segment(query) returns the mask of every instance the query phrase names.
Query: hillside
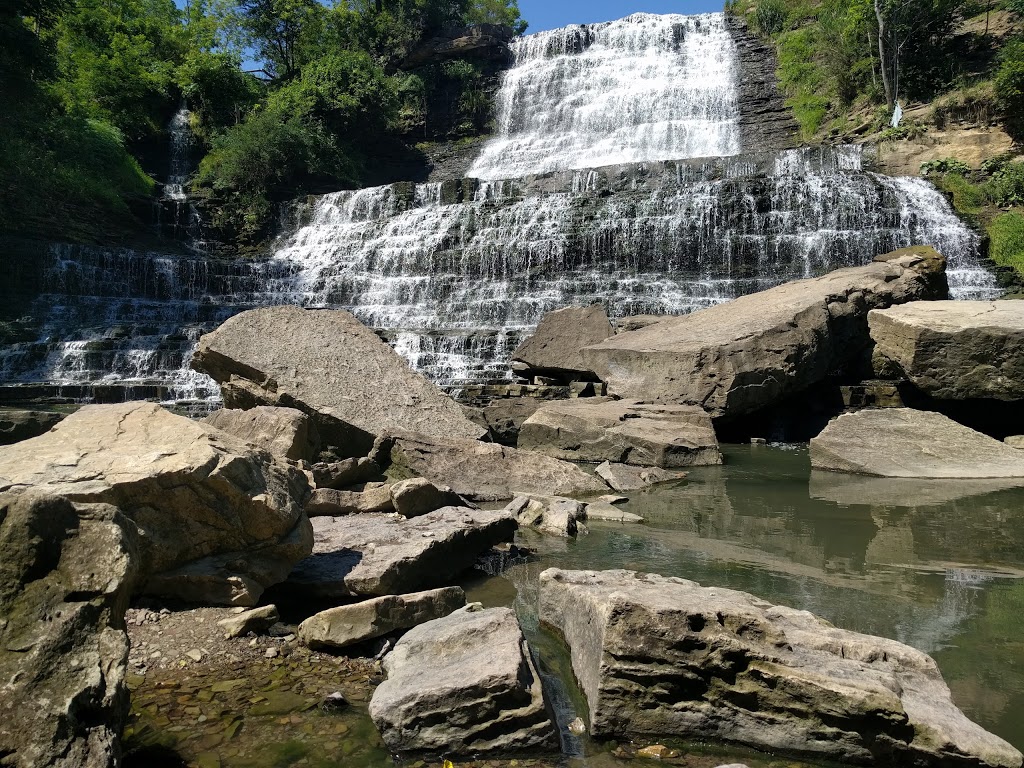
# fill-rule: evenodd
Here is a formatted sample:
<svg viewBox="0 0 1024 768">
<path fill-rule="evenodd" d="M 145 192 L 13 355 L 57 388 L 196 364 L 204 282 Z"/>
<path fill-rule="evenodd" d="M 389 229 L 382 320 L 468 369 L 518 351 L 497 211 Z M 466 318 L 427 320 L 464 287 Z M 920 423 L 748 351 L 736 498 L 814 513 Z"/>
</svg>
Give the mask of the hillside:
<svg viewBox="0 0 1024 768">
<path fill-rule="evenodd" d="M 854 142 L 874 146 L 878 171 L 894 175 L 926 175 L 950 197 L 959 212 L 988 235 L 993 262 L 1024 276 L 1024 115 L 1024 1 L 1006 0 L 985 3 L 972 0 L 820 0 L 738 0 L 728 10 L 745 18 L 752 29 L 777 49 L 779 81 L 807 142 Z M 890 123 L 897 102 L 904 113 L 897 128 Z"/>
</svg>

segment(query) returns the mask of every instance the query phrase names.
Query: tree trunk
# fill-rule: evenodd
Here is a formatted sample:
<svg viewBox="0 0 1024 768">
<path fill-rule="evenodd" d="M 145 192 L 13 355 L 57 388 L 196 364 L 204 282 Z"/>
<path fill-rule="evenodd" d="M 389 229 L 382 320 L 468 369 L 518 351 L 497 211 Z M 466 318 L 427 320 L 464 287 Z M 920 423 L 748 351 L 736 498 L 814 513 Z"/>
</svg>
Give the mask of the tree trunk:
<svg viewBox="0 0 1024 768">
<path fill-rule="evenodd" d="M 888 108 L 892 110 L 895 106 L 895 95 L 892 88 L 891 77 L 892 68 L 885 40 L 887 32 L 884 16 L 881 6 L 881 0 L 874 0 L 874 9 L 878 24 L 878 40 L 881 74 Z"/>
</svg>

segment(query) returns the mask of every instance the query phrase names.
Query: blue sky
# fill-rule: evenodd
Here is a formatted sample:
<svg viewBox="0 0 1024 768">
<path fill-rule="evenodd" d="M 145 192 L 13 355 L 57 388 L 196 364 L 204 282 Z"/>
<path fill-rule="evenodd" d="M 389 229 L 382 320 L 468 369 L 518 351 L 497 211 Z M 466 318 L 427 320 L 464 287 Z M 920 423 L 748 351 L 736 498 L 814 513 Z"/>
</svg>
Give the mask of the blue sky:
<svg viewBox="0 0 1024 768">
<path fill-rule="evenodd" d="M 528 32 L 537 32 L 561 27 L 576 23 L 590 23 L 618 19 L 637 12 L 694 14 L 720 11 L 724 8 L 722 0 L 518 0 L 521 14 L 530 24 Z"/>
</svg>

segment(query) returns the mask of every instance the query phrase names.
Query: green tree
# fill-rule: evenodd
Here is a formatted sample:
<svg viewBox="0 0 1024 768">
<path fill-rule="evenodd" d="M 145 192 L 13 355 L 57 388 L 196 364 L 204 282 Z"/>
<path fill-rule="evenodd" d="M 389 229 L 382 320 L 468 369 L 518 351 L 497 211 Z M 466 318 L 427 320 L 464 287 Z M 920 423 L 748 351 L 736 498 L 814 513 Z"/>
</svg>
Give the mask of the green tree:
<svg viewBox="0 0 1024 768">
<path fill-rule="evenodd" d="M 471 5 L 465 17 L 469 23 L 478 24 L 484 23 L 511 26 L 517 35 L 524 34 L 528 26 L 527 22 L 522 19 L 517 0 L 473 0 Z"/>
</svg>

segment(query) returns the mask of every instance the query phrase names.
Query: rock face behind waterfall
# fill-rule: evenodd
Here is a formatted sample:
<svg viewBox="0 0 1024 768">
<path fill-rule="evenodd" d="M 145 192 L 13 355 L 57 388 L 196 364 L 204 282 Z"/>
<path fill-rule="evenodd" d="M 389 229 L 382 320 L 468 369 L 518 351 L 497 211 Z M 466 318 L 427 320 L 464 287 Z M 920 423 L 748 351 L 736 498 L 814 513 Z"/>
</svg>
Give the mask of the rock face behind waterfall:
<svg viewBox="0 0 1024 768">
<path fill-rule="evenodd" d="M 1007 401 L 1024 400 L 1024 301 L 1007 301 L 994 302 L 966 301 L 920 302 L 871 312 L 868 317 L 872 339 L 875 343 L 876 370 L 893 365 L 919 389 L 932 397 L 949 400 L 988 399 Z"/>
<path fill-rule="evenodd" d="M 111 768 L 120 763 L 120 734 L 128 715 L 128 691 L 125 684 L 129 647 L 123 619 L 136 569 L 137 551 L 133 525 L 112 506 L 101 504 L 74 505 L 67 500 L 35 492 L 0 494 L 0 764 L 14 768 Z"/>
<path fill-rule="evenodd" d="M 586 364 L 608 383 L 611 393 L 624 397 L 700 406 L 716 417 L 734 417 L 749 413 L 798 392 L 836 372 L 863 364 L 870 342 L 866 317 L 869 310 L 921 299 L 944 299 L 948 294 L 944 260 L 933 248 L 915 247 L 881 256 L 867 266 L 842 269 L 818 278 L 795 281 L 681 317 L 664 320 L 637 331 L 621 334 L 581 351 Z"/>
<path fill-rule="evenodd" d="M 589 703 L 592 735 L 609 738 L 636 733 L 736 743 L 777 753 L 853 764 L 1019 768 L 1023 756 L 1010 745 L 969 720 L 957 709 L 933 659 L 902 643 L 839 629 L 810 613 L 768 603 L 748 594 L 727 589 L 703 588 L 691 581 L 624 571 L 564 571 L 550 569 L 541 574 L 540 619 L 562 632 L 571 650 L 573 668 Z"/>
<path fill-rule="evenodd" d="M 192 601 L 244 605 L 255 604 L 266 587 L 285 579 L 293 565 L 312 552 L 312 529 L 302 509 L 310 488 L 302 472 L 215 428 L 177 416 L 151 403 L 128 403 L 114 406 L 85 406 L 46 434 L 0 451 L 0 489 L 18 491 L 33 487 L 76 503 L 103 502 L 118 507 L 140 532 L 140 591 Z"/>
<path fill-rule="evenodd" d="M 456 405 L 433 384 L 410 369 L 405 361 L 347 311 L 310 310 L 284 306 L 252 310 L 235 316 L 201 339 L 192 364 L 196 369 L 207 373 L 220 383 L 227 408 L 271 405 L 298 408 L 314 418 L 324 441 L 356 456 L 368 453 L 376 436 L 391 429 L 406 429 L 440 437 L 480 438 L 486 431 L 469 421 Z"/>
</svg>

